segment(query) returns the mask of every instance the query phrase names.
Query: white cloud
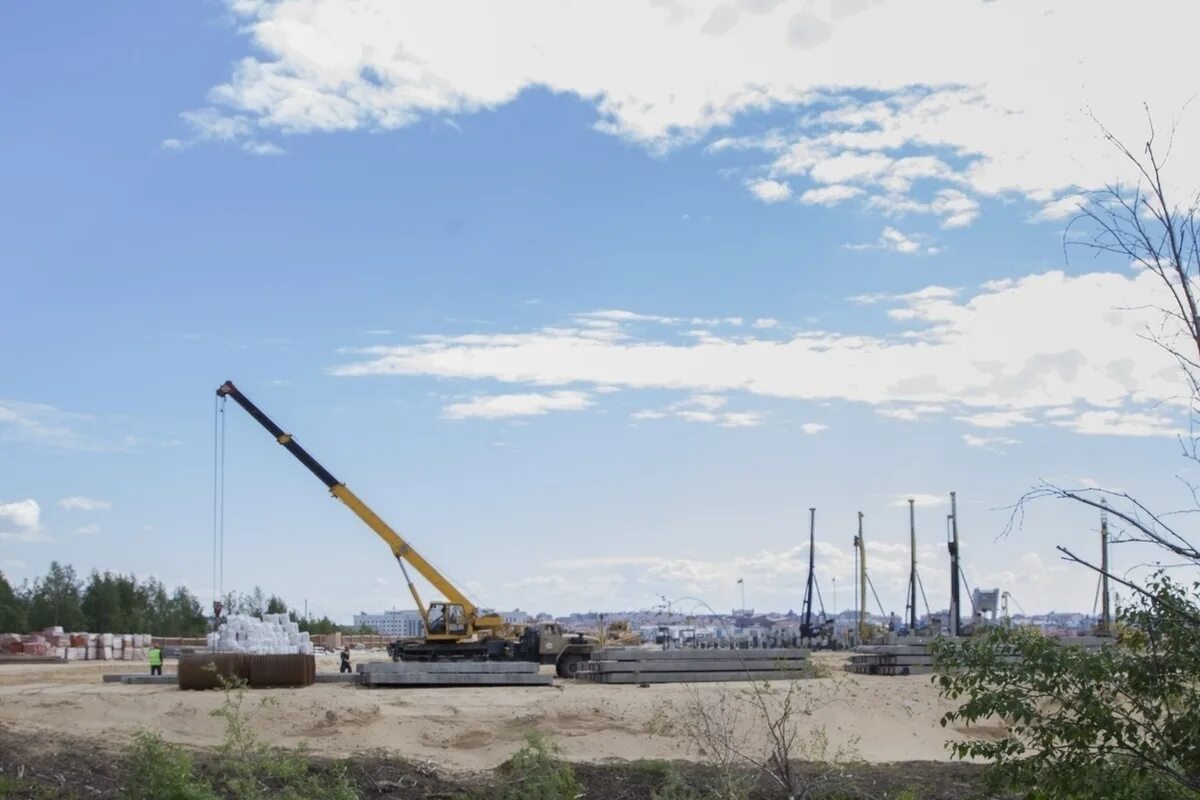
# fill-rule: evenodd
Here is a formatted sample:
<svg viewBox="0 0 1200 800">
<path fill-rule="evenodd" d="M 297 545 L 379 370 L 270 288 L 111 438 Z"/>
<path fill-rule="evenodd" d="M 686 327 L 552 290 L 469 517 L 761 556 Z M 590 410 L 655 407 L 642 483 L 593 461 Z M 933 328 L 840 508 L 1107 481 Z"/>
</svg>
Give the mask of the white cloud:
<svg viewBox="0 0 1200 800">
<path fill-rule="evenodd" d="M 958 228 L 967 226 L 978 217 L 980 207 L 978 202 L 956 189 L 943 189 L 938 192 L 930 207 L 933 213 L 945 217 L 942 223 L 943 228 Z"/>
<path fill-rule="evenodd" d="M 81 535 L 94 535 L 100 532 L 99 526 L 95 524 L 88 524 L 75 529 L 74 533 Z"/>
<path fill-rule="evenodd" d="M 27 443 L 63 450 L 100 451 L 125 449 L 137 444 L 137 439 L 116 429 L 109 423 L 92 415 L 62 411 L 52 405 L 0 400 L 0 440 Z"/>
<path fill-rule="evenodd" d="M 351 360 L 333 370 L 338 376 L 415 375 L 491 380 L 541 387 L 592 386 L 689 391 L 705 395 L 736 393 L 795 400 L 861 402 L 887 409 L 908 408 L 916 414 L 951 414 L 979 428 L 1000 428 L 1031 423 L 1039 409 L 1077 408 L 1078 414 L 1053 420 L 1084 433 L 1115 432 L 1136 435 L 1148 425 L 1165 431 L 1166 426 L 1143 419 L 1137 424 L 1111 425 L 1114 411 L 1145 413 L 1149 405 L 1187 393 L 1177 367 L 1159 348 L 1138 336 L 1149 325 L 1158 325 L 1159 279 L 1150 273 L 1097 273 L 1074 276 L 1050 271 L 963 294 L 951 287 L 933 286 L 904 294 L 870 296 L 872 313 L 891 318 L 898 330 L 884 336 L 802 329 L 784 339 L 747 336 L 680 341 L 674 334 L 636 336 L 623 326 L 601 338 L 589 337 L 584 327 L 552 327 L 524 332 L 429 336 L 415 344 L 370 347 L 351 352 Z M 1169 418 L 1174 405 L 1155 412 Z"/>
<path fill-rule="evenodd" d="M 963 441 L 967 446 L 977 448 L 993 448 L 996 446 L 1004 446 L 1017 444 L 1018 440 L 1012 438 L 999 436 L 979 436 L 971 434 L 964 434 L 962 437 Z"/>
<path fill-rule="evenodd" d="M 548 393 L 531 393 L 484 396 L 446 406 L 443 410 L 443 416 L 448 419 L 460 420 L 470 418 L 494 419 L 527 416 L 539 416 L 554 411 L 576 411 L 586 409 L 593 404 L 587 393 L 578 391 L 557 391 Z"/>
<path fill-rule="evenodd" d="M 821 433 L 829 429 L 829 426 L 821 423 L 805 423 L 801 425 L 802 432 L 806 435 L 813 435 Z"/>
<path fill-rule="evenodd" d="M 69 510 L 96 511 L 107 510 L 111 509 L 112 503 L 107 500 L 91 498 L 80 496 L 71 496 L 59 500 L 58 504 L 61 508 Z"/>
<path fill-rule="evenodd" d="M 807 190 L 799 198 L 801 203 L 809 205 L 817 205 L 832 206 L 861 195 L 865 192 L 860 188 L 841 184 L 835 184 Z"/>
<path fill-rule="evenodd" d="M 1054 425 L 1069 428 L 1079 433 L 1105 435 L 1130 436 L 1164 436 L 1175 437 L 1186 433 L 1178 418 L 1173 419 L 1163 413 L 1143 413 L 1112 410 L 1094 410 L 1084 412 L 1071 419 L 1053 421 Z"/>
<path fill-rule="evenodd" d="M 1005 428 L 1032 422 L 1032 418 L 1021 412 L 1009 411 L 1007 412 L 993 412 L 976 414 L 958 418 L 961 420 L 977 427 L 988 428 Z"/>
<path fill-rule="evenodd" d="M 1076 216 L 1087 202 L 1088 196 L 1076 193 L 1071 193 L 1044 204 L 1036 215 L 1037 220 L 1061 220 Z"/>
<path fill-rule="evenodd" d="M 758 179 L 748 183 L 747 186 L 754 195 L 761 201 L 765 203 L 775 203 L 784 201 L 790 198 L 792 194 L 792 189 L 788 184 L 770 179 Z"/>
<path fill-rule="evenodd" d="M 937 248 L 922 245 L 922 237 L 907 235 L 893 227 L 888 226 L 883 229 L 878 240 L 873 243 L 853 243 L 844 245 L 845 249 L 854 250 L 885 250 L 905 254 L 917 254 L 923 252 L 927 254 L 934 254 L 938 252 Z"/>
<path fill-rule="evenodd" d="M 948 495 L 942 495 L 923 493 L 910 493 L 912 494 L 895 495 L 892 505 L 895 506 L 907 507 L 909 499 L 914 500 L 914 506 L 919 508 L 932 507 L 943 505 L 948 506 L 949 502 Z"/>
<path fill-rule="evenodd" d="M 448 6 L 383 0 L 286 2 L 227 0 L 248 42 L 229 79 L 207 93 L 213 105 L 181 115 L 190 140 L 247 142 L 264 150 L 263 133 L 401 128 L 431 115 L 445 118 L 503 106 L 533 87 L 581 98 L 595 106 L 598 129 L 658 150 L 690 142 L 755 112 L 793 113 L 798 123 L 782 130 L 729 132 L 712 149 L 764 150 L 777 175 L 805 175 L 820 183 L 856 181 L 904 197 L 920 180 L 982 196 L 1012 191 L 1045 198 L 1081 186 L 1098 186 L 1122 173 L 1117 156 L 1098 135 L 1089 110 L 1126 138 L 1144 133 L 1143 100 L 1161 115 L 1173 114 L 1196 90 L 1189 58 L 1198 9 L 1174 0 L 1145 0 L 1132 15 L 1123 3 L 1067 0 L 1050 11 L 1031 3 L 918 0 L 877 3 L 820 0 L 801 9 L 790 3 L 758 4 L 753 10 L 721 0 L 668 3 L 513 5 L 478 0 Z M 1156 59 L 1113 59 L 1096 41 L 1155 41 Z M 1179 149 L 1172 164 L 1183 186 L 1200 185 L 1200 153 Z M 1022 42 L 1023 68 L 1012 69 L 1012 41 Z M 967 224 L 962 212 L 946 217 L 947 225 Z M 662 69 L 662 53 L 671 53 L 672 69 Z M 621 43 L 621 59 L 612 57 L 615 42 Z M 1179 140 L 1195 138 L 1185 125 Z M 181 136 L 164 146 L 185 146 Z"/>
<path fill-rule="evenodd" d="M 733 411 L 719 411 L 727 404 L 727 398 L 717 395 L 698 392 L 663 409 L 646 409 L 635 412 L 630 416 L 635 420 L 655 420 L 673 417 L 689 422 L 718 424 L 722 427 L 733 428 L 755 427 L 761 424 L 765 418 L 761 412 Z"/>
<path fill-rule="evenodd" d="M 45 537 L 41 530 L 40 519 L 40 506 L 34 499 L 28 498 L 23 500 L 8 502 L 0 502 L 0 540 L 6 540 L 27 542 L 32 541 L 44 541 Z"/>
<path fill-rule="evenodd" d="M 779 325 L 779 321 L 777 319 L 769 318 L 759 318 L 754 320 L 753 325 L 754 329 L 770 329 L 775 328 Z"/>
</svg>

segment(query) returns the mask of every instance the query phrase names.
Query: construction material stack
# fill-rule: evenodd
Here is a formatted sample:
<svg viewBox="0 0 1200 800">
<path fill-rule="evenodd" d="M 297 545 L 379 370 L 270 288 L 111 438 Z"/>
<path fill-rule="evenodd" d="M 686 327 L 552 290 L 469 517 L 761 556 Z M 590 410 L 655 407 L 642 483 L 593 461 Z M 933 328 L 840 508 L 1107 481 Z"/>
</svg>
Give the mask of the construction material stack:
<svg viewBox="0 0 1200 800">
<path fill-rule="evenodd" d="M 882 675 L 890 676 L 931 674 L 934 670 L 934 658 L 929 649 L 930 640 L 915 639 L 901 644 L 862 645 L 855 648 L 850 657 L 850 662 L 843 667 L 845 671 L 857 674 Z"/>
<path fill-rule="evenodd" d="M 798 679 L 812 677 L 809 650 L 792 648 L 776 649 L 695 649 L 655 650 L 644 648 L 606 648 L 594 651 L 591 661 L 580 664 L 577 679 L 606 684 L 646 684 Z"/>
<path fill-rule="evenodd" d="M 554 680 L 550 674 L 541 674 L 537 663 L 514 661 L 461 661 L 420 662 L 370 662 L 357 665 L 361 685 L 371 687 L 489 686 L 550 686 Z"/>
<path fill-rule="evenodd" d="M 66 661 L 144 661 L 152 640 L 151 634 L 129 634 L 66 632 L 60 627 L 52 627 L 35 634 L 20 635 L 14 634 L 0 634 L 0 655 Z"/>
</svg>

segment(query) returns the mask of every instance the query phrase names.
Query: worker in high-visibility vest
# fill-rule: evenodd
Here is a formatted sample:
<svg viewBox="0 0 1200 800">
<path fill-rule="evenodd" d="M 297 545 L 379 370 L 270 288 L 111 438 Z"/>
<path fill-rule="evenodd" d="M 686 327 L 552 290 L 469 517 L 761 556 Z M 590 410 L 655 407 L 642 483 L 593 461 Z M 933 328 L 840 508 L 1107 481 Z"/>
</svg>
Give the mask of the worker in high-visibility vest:
<svg viewBox="0 0 1200 800">
<path fill-rule="evenodd" d="M 152 644 L 147 654 L 151 675 L 162 675 L 162 667 L 163 659 L 162 652 L 159 646 Z"/>
</svg>

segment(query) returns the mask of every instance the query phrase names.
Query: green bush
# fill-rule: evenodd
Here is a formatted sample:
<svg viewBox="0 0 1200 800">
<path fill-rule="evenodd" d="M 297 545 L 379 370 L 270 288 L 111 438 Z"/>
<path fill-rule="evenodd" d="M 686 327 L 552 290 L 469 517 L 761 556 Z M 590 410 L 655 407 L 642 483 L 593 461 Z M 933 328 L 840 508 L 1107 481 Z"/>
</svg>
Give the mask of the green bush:
<svg viewBox="0 0 1200 800">
<path fill-rule="evenodd" d="M 156 734 L 144 731 L 137 734 L 127 759 L 127 773 L 122 790 L 122 796 L 128 800 L 216 800 L 217 796 L 206 782 L 195 775 L 192 759 L 181 749 L 165 742 Z"/>
<path fill-rule="evenodd" d="M 500 796 L 504 800 L 576 800 L 583 792 L 570 765 L 559 758 L 557 748 L 538 732 L 527 733 L 525 746 L 515 754 L 509 763 Z"/>
</svg>

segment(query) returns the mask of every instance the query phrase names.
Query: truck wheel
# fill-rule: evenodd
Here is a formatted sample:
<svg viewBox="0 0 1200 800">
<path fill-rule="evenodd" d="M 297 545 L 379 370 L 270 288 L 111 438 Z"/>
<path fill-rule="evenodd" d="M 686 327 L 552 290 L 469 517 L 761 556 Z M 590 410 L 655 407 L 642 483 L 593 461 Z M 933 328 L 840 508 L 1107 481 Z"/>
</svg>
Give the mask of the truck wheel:
<svg viewBox="0 0 1200 800">
<path fill-rule="evenodd" d="M 577 654 L 568 654 L 559 659 L 556 669 L 558 676 L 565 679 L 574 679 L 577 674 L 579 666 L 584 660 L 582 656 Z"/>
</svg>

